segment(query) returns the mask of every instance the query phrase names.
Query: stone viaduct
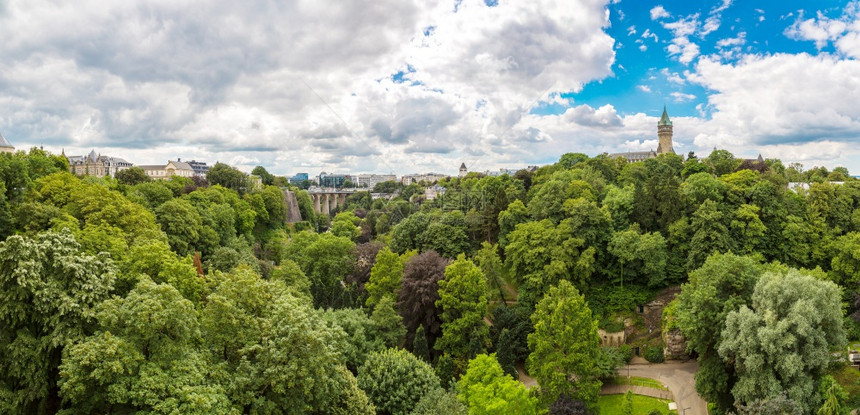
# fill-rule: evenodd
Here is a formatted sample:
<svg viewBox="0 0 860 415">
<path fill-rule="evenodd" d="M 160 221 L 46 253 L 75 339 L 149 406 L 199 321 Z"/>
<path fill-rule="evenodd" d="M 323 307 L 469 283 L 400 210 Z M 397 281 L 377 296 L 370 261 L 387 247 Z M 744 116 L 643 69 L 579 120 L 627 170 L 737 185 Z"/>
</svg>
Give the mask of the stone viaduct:
<svg viewBox="0 0 860 415">
<path fill-rule="evenodd" d="M 337 207 L 341 207 L 345 205 L 346 197 L 356 192 L 356 189 L 317 188 L 312 188 L 308 190 L 308 192 L 312 199 L 314 204 L 314 212 L 319 213 L 330 214 L 330 211 Z"/>
</svg>

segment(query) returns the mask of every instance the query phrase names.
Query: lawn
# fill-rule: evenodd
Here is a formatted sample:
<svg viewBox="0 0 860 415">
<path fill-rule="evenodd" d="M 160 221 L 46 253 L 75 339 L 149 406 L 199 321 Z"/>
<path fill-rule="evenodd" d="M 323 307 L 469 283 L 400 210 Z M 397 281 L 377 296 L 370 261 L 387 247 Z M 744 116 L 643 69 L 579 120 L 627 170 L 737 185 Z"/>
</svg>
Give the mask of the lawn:
<svg viewBox="0 0 860 415">
<path fill-rule="evenodd" d="M 634 377 L 628 378 L 622 375 L 614 378 L 609 382 L 613 384 L 641 386 L 648 387 L 661 390 L 668 390 L 668 388 L 660 382 L 656 380 L 647 378 L 639 377 Z"/>
<path fill-rule="evenodd" d="M 851 408 L 860 407 L 860 371 L 858 368 L 846 365 L 840 369 L 831 372 L 831 374 L 849 395 L 849 404 Z"/>
<path fill-rule="evenodd" d="M 670 401 L 638 395 L 633 395 L 633 415 L 647 415 L 651 410 L 655 409 L 659 410 L 661 414 L 669 414 L 668 405 Z M 598 405 L 601 415 L 620 415 L 624 413 L 622 411 L 625 395 L 621 394 L 614 394 L 612 395 L 601 395 L 598 399 Z M 671 414 L 677 414 L 677 411 L 671 411 Z"/>
</svg>

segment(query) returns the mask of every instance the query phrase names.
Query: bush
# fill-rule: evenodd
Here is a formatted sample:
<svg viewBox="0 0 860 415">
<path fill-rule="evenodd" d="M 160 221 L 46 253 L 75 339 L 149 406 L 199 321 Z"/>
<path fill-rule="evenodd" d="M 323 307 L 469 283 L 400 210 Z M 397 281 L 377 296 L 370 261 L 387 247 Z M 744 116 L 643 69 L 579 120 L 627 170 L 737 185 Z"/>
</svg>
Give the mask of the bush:
<svg viewBox="0 0 860 415">
<path fill-rule="evenodd" d="M 645 346 L 644 356 L 647 361 L 651 363 L 660 363 L 664 362 L 663 346 L 659 345 L 657 346 Z"/>
<path fill-rule="evenodd" d="M 610 333 L 619 332 L 624 330 L 624 324 L 623 319 L 619 319 L 618 317 L 605 317 L 600 320 L 598 326 L 605 331 Z"/>
<path fill-rule="evenodd" d="M 616 313 L 633 311 L 638 304 L 644 304 L 653 296 L 653 292 L 644 287 L 634 285 L 630 285 L 623 287 L 602 285 L 594 288 L 588 293 L 588 299 L 589 305 L 595 316 L 606 316 Z"/>
</svg>

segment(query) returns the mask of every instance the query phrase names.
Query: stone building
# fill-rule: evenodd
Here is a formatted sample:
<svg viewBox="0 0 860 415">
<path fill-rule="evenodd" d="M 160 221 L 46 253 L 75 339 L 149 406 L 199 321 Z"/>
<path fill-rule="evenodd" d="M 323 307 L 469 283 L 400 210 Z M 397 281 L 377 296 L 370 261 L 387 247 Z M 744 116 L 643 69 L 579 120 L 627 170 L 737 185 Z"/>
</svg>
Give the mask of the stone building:
<svg viewBox="0 0 860 415">
<path fill-rule="evenodd" d="M 613 159 L 619 157 L 623 158 L 629 163 L 637 162 L 656 157 L 661 154 L 671 153 L 674 154 L 673 144 L 672 140 L 673 134 L 673 124 L 669 117 L 665 105 L 664 110 L 658 124 L 658 148 L 656 152 L 654 150 L 630 152 L 616 153 L 609 154 L 609 157 Z"/>
<path fill-rule="evenodd" d="M 138 166 L 151 178 L 157 180 L 168 180 L 174 176 L 185 177 L 190 178 L 195 176 L 195 170 L 189 163 L 178 161 L 170 161 L 165 165 L 144 165 Z"/>
<path fill-rule="evenodd" d="M 81 176 L 83 175 L 94 176 L 107 176 L 114 177 L 117 172 L 130 168 L 134 165 L 123 158 L 100 155 L 93 150 L 87 156 L 66 156 L 69 162 L 69 169 L 71 173 Z M 65 156 L 64 151 L 61 155 Z"/>
<path fill-rule="evenodd" d="M 14 153 L 15 149 L 7 139 L 1 134 L 0 135 L 0 153 Z"/>
</svg>

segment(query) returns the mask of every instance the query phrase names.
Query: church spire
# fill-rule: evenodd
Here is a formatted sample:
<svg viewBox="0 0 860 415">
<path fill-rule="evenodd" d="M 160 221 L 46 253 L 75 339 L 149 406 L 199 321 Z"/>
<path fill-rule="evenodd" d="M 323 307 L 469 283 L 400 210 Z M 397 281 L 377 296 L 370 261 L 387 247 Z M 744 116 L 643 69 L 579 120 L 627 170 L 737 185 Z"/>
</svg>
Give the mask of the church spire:
<svg viewBox="0 0 860 415">
<path fill-rule="evenodd" d="M 669 118 L 665 104 L 664 103 L 664 108 L 660 121 L 658 122 L 658 126 L 663 125 L 667 125 L 671 126 L 672 124 L 671 120 Z"/>
</svg>

